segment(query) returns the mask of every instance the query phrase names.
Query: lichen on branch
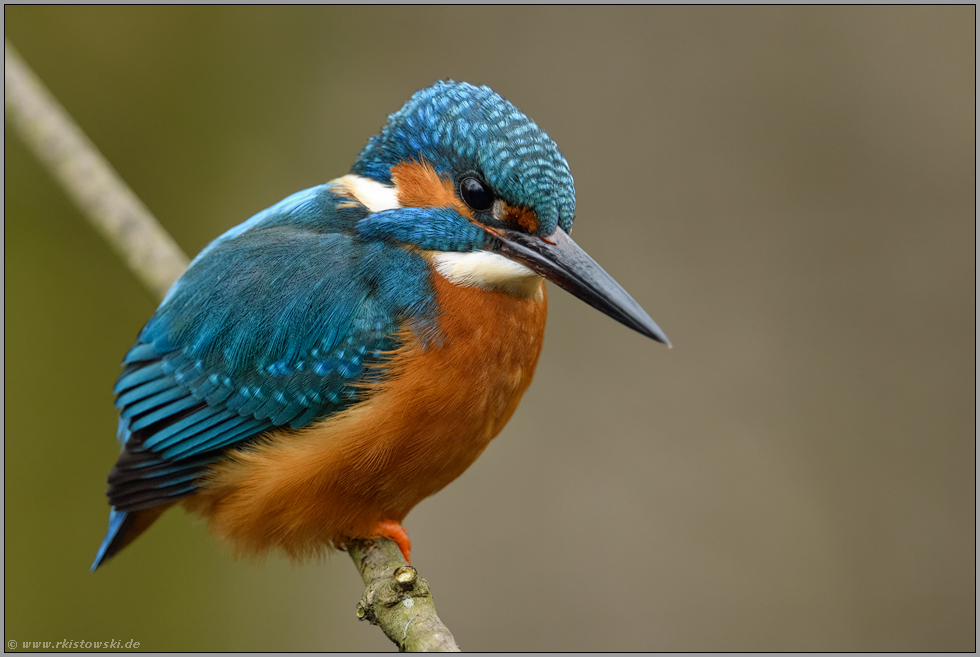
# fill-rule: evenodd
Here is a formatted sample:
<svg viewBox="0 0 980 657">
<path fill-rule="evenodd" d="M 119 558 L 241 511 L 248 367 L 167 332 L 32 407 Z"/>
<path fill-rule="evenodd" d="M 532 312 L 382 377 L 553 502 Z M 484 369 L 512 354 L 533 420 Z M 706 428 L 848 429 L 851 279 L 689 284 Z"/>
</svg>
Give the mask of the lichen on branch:
<svg viewBox="0 0 980 657">
<path fill-rule="evenodd" d="M 96 227 L 146 288 L 159 300 L 187 267 L 188 259 L 170 235 L 114 170 L 5 38 L 5 114 L 28 147 L 61 185 L 89 222 Z M 402 651 L 459 651 L 452 634 L 438 618 L 427 584 L 412 567 L 406 564 L 396 544 L 386 538 L 353 542 L 348 549 L 367 587 L 357 609 L 357 617 L 379 626 Z"/>
<path fill-rule="evenodd" d="M 364 594 L 356 609 L 357 617 L 380 627 L 402 652 L 460 652 L 451 631 L 438 618 L 428 584 L 418 573 L 416 569 L 406 563 L 397 545 L 388 538 L 353 541 L 346 547 L 366 586 Z"/>
</svg>

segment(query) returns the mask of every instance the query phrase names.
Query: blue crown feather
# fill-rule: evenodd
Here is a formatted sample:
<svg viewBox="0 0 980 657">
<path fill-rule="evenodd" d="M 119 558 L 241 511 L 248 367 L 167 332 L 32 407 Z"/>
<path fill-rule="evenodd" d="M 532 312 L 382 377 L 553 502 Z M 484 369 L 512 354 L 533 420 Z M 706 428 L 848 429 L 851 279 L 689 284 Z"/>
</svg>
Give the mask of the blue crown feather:
<svg viewBox="0 0 980 657">
<path fill-rule="evenodd" d="M 391 115 L 380 134 L 370 139 L 352 168 L 353 173 L 391 184 L 391 167 L 401 162 L 426 160 L 441 174 L 450 176 L 455 181 L 467 174 L 478 173 L 500 197 L 512 204 L 532 209 L 536 213 L 542 234 L 550 233 L 558 226 L 570 232 L 575 212 L 574 181 L 567 162 L 553 141 L 535 123 L 509 102 L 487 87 L 447 81 L 416 92 L 401 110 Z"/>
</svg>

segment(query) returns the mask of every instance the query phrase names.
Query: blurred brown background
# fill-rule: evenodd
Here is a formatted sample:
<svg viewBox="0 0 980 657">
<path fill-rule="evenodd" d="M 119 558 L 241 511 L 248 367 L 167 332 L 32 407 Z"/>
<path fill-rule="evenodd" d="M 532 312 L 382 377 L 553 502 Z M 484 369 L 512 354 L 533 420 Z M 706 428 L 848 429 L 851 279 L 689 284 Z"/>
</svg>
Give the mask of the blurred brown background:
<svg viewBox="0 0 980 657">
<path fill-rule="evenodd" d="M 408 516 L 416 564 L 432 585 L 440 614 L 468 650 L 975 650 L 974 7 L 698 8 L 44 8 L 7 6 L 5 34 L 188 253 L 290 193 L 345 173 L 363 144 L 414 91 L 444 77 L 489 85 L 535 119 L 563 149 L 578 183 L 576 239 L 640 301 L 673 339 L 674 350 L 656 346 L 553 287 L 546 343 L 535 382 L 509 426 L 468 473 Z M 155 305 L 5 123 L 5 640 L 134 639 L 150 650 L 389 650 L 380 631 L 354 620 L 361 582 L 345 554 L 311 565 L 235 563 L 200 523 L 176 509 L 95 576 L 87 570 L 107 523 L 103 480 L 117 453 L 111 391 L 119 361 Z"/>
</svg>

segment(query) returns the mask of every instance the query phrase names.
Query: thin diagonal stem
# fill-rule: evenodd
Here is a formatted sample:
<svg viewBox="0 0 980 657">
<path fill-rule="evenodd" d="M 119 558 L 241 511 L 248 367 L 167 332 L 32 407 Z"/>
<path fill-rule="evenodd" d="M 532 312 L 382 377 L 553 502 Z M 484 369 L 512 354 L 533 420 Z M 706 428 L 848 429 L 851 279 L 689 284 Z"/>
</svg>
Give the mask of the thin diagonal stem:
<svg viewBox="0 0 980 657">
<path fill-rule="evenodd" d="M 187 267 L 189 259 L 146 207 L 128 187 L 64 109 L 54 98 L 5 38 L 5 113 L 30 149 L 61 184 L 67 193 L 139 279 L 158 299 L 162 299 L 171 285 Z"/>
<path fill-rule="evenodd" d="M 6 115 L 30 149 L 60 183 L 85 216 L 102 234 L 138 278 L 158 299 L 162 299 L 171 285 L 187 267 L 188 259 L 173 239 L 126 184 L 5 39 L 5 103 Z M 358 617 L 380 626 L 402 651 L 459 651 L 451 632 L 438 620 L 427 584 L 412 567 L 407 567 L 397 546 L 386 538 L 353 543 L 349 551 L 367 587 L 358 608 Z"/>
</svg>

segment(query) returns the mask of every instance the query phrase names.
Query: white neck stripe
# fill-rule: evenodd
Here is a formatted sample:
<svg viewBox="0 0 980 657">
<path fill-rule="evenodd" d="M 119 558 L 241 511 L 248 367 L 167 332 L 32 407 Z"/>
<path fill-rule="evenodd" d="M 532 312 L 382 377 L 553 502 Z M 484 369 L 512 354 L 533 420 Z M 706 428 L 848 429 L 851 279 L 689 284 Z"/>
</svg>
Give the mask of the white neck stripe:
<svg viewBox="0 0 980 657">
<path fill-rule="evenodd" d="M 331 184 L 341 187 L 344 194 L 351 197 L 364 206 L 372 213 L 401 207 L 395 188 L 381 183 L 372 179 L 353 174 L 349 174 L 331 181 Z"/>
</svg>

